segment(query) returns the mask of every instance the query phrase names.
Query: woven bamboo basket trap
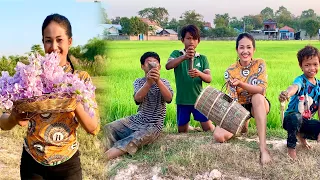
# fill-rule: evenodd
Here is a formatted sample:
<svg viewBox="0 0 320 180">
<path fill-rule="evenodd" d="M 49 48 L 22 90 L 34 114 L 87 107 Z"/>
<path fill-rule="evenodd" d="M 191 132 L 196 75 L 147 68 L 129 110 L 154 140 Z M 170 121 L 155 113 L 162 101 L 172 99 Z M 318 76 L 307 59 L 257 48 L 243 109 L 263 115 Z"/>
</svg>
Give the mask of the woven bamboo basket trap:
<svg viewBox="0 0 320 180">
<path fill-rule="evenodd" d="M 210 86 L 207 86 L 201 93 L 198 97 L 195 104 L 195 108 L 208 118 L 214 122 L 222 128 L 232 133 L 236 136 L 240 135 L 242 129 L 245 121 L 250 117 L 250 112 L 246 110 L 243 106 L 234 100 L 228 95 L 218 90 L 217 90 Z"/>
<path fill-rule="evenodd" d="M 76 97 L 74 94 L 45 94 L 43 95 L 30 98 L 22 99 L 14 102 L 14 109 L 20 113 L 54 113 L 67 112 L 71 112 L 75 110 L 77 104 Z"/>
</svg>

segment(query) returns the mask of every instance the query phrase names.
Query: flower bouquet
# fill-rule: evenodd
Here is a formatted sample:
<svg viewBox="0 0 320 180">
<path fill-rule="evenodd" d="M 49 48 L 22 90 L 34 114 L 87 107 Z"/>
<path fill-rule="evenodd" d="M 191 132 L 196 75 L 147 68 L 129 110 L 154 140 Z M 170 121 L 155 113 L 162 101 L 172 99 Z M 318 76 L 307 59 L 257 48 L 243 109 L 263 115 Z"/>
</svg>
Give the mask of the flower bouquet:
<svg viewBox="0 0 320 180">
<path fill-rule="evenodd" d="M 86 112 L 88 112 L 91 117 L 93 117 L 95 112 L 94 109 L 98 105 L 93 101 L 95 94 L 94 95 L 95 88 L 91 81 L 85 82 L 80 79 L 77 74 L 65 73 L 63 69 L 59 64 L 60 60 L 58 55 L 55 52 L 44 56 L 31 54 L 28 58 L 28 64 L 25 64 L 18 62 L 15 68 L 15 74 L 11 77 L 8 72 L 2 71 L 0 79 L 0 110 L 5 111 L 9 111 L 15 108 L 19 113 L 34 112 L 38 113 L 61 112 L 69 112 L 74 111 L 78 102 L 82 103 Z"/>
</svg>

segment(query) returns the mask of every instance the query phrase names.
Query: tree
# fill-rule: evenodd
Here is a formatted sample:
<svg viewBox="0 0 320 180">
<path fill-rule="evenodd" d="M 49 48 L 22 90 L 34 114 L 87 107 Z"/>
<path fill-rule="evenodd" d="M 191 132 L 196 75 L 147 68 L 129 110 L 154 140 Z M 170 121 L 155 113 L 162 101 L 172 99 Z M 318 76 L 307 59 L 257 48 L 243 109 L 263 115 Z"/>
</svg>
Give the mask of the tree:
<svg viewBox="0 0 320 180">
<path fill-rule="evenodd" d="M 275 14 L 277 22 L 279 27 L 283 27 L 283 26 L 292 24 L 292 20 L 293 16 L 290 11 L 286 10 L 288 9 L 283 6 L 280 6 L 278 10 L 277 10 Z"/>
<path fill-rule="evenodd" d="M 105 8 L 101 8 L 100 11 L 101 9 L 101 18 L 100 16 L 101 20 L 100 20 L 102 24 L 111 24 L 111 22 L 108 18 L 108 16 L 106 12 Z"/>
<path fill-rule="evenodd" d="M 155 32 L 156 28 L 155 30 L 154 26 L 148 26 L 148 30 L 147 34 L 148 36 L 150 31 L 151 33 L 151 35 L 156 35 Z"/>
<path fill-rule="evenodd" d="M 37 44 L 35 46 L 34 44 L 31 48 L 31 53 L 35 53 L 33 54 L 38 53 L 43 56 L 45 55 L 45 54 L 41 46 L 42 45 Z"/>
<path fill-rule="evenodd" d="M 139 19 L 141 18 L 139 18 L 135 16 L 136 17 L 131 17 L 130 20 L 130 35 L 137 35 L 142 33 L 143 34 L 147 34 L 149 26 L 141 20 Z"/>
<path fill-rule="evenodd" d="M 120 24 L 120 19 L 122 18 L 119 17 L 114 18 L 116 19 L 111 19 L 111 23 L 114 24 Z"/>
<path fill-rule="evenodd" d="M 123 34 L 130 35 L 131 32 L 130 19 L 126 17 L 122 17 L 121 19 L 120 17 L 120 24 L 122 28 L 122 32 Z"/>
<path fill-rule="evenodd" d="M 157 7 L 153 7 L 149 8 L 146 8 L 138 12 L 138 15 L 144 18 L 148 18 L 150 20 L 154 21 L 159 25 L 163 27 L 167 25 L 168 21 L 169 14 L 167 10 L 165 8 L 161 7 L 155 8 Z"/>
<path fill-rule="evenodd" d="M 316 19 L 317 17 L 317 16 L 313 9 L 310 9 L 303 11 L 300 17 L 302 19 Z"/>
<path fill-rule="evenodd" d="M 147 34 L 149 28 L 147 24 L 143 22 L 140 18 L 135 16 L 136 17 L 131 17 L 130 19 L 126 17 L 122 17 L 120 20 L 120 24 L 122 27 L 122 33 L 128 35 L 137 35 L 142 33 L 143 34 Z"/>
<path fill-rule="evenodd" d="M 245 32 L 249 32 L 254 29 L 256 28 L 259 29 L 259 24 L 257 24 L 258 20 L 255 19 L 255 16 L 251 15 L 247 16 L 244 16 L 242 19 L 244 26 L 244 30 Z"/>
<path fill-rule="evenodd" d="M 179 30 L 178 31 L 179 26 L 179 22 L 174 18 L 172 18 L 168 24 L 168 25 L 164 27 L 167 29 L 172 29 L 178 32 Z"/>
<path fill-rule="evenodd" d="M 229 26 L 232 28 L 235 28 L 239 30 L 243 28 L 243 21 L 239 20 L 235 17 L 232 17 L 230 20 Z"/>
<path fill-rule="evenodd" d="M 84 45 L 83 49 L 84 53 L 83 54 L 83 58 L 84 58 L 93 63 L 95 59 L 96 58 L 94 57 L 99 55 L 103 57 L 106 55 L 107 47 L 107 41 L 101 39 L 95 38 L 91 39 L 90 39 L 86 45 Z"/>
<path fill-rule="evenodd" d="M 237 36 L 237 32 L 234 29 L 226 27 L 217 27 L 213 29 L 212 28 L 211 35 L 211 36 L 216 37 L 233 37 Z"/>
<path fill-rule="evenodd" d="M 291 21 L 291 22 L 288 23 L 288 26 L 292 27 L 293 29 L 298 30 L 302 29 L 303 22 L 304 21 L 299 18 L 301 17 L 293 17 Z"/>
<path fill-rule="evenodd" d="M 256 29 L 261 29 L 263 26 L 263 16 L 261 14 L 257 14 L 259 15 L 249 16 L 251 19 L 252 24 L 255 30 Z"/>
<path fill-rule="evenodd" d="M 78 59 L 81 59 L 83 57 L 82 48 L 79 44 L 78 46 L 74 47 L 70 47 L 69 50 L 69 54 L 73 56 Z"/>
<path fill-rule="evenodd" d="M 150 31 L 154 31 L 154 30 L 153 26 L 149 26 L 140 19 L 138 17 L 134 17 L 138 19 L 137 24 L 138 22 L 138 34 L 148 34 L 149 29 Z"/>
<path fill-rule="evenodd" d="M 204 25 L 203 16 L 200 14 L 195 12 L 195 10 L 190 10 L 188 11 L 187 11 L 182 14 L 180 18 L 181 18 L 180 23 L 179 21 L 180 26 L 184 26 L 190 24 L 196 25 L 200 30 L 203 30 L 204 29 Z"/>
<path fill-rule="evenodd" d="M 214 21 L 215 27 L 228 27 L 229 25 L 230 18 L 228 13 L 226 13 L 222 15 L 219 14 L 215 14 L 215 18 Z"/>
<path fill-rule="evenodd" d="M 318 21 L 311 19 L 310 19 L 306 21 L 306 32 L 310 38 L 310 40 L 313 36 L 317 35 L 318 31 L 318 30 L 320 27 L 320 25 Z"/>
<path fill-rule="evenodd" d="M 271 7 L 267 7 L 263 9 L 260 13 L 262 15 L 262 19 L 264 20 L 273 19 L 274 18 L 274 14 L 273 9 L 269 8 Z"/>
</svg>

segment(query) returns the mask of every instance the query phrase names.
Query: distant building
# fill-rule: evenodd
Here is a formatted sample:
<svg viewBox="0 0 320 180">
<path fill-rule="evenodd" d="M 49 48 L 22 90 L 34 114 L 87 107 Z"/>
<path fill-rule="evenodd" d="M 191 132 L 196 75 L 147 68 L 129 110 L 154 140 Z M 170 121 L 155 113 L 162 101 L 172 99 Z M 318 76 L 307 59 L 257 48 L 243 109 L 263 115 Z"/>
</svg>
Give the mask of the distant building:
<svg viewBox="0 0 320 180">
<path fill-rule="evenodd" d="M 292 40 L 294 39 L 294 35 L 295 31 L 294 29 L 288 26 L 285 26 L 279 29 L 279 39 L 282 40 Z"/>
<path fill-rule="evenodd" d="M 204 27 L 205 30 L 211 29 L 212 27 L 211 23 L 209 22 L 205 22 Z"/>
<path fill-rule="evenodd" d="M 239 28 L 234 28 L 234 29 L 237 33 L 238 34 L 243 33 L 243 28 L 237 29 Z"/>
<path fill-rule="evenodd" d="M 160 34 L 158 35 L 166 36 L 177 37 L 178 39 L 178 33 L 175 31 L 171 29 L 164 29 L 158 33 Z"/>
<path fill-rule="evenodd" d="M 160 32 L 163 28 L 162 27 L 161 28 L 159 24 L 154 21 L 151 20 L 147 18 L 140 18 L 140 20 L 147 24 L 149 27 L 148 35 L 155 35 Z"/>
<path fill-rule="evenodd" d="M 278 33 L 277 22 L 271 19 L 269 19 L 263 22 L 264 26 L 264 27 L 263 31 L 265 35 L 268 35 L 269 39 L 276 39 L 278 35 Z"/>
<path fill-rule="evenodd" d="M 250 33 L 254 33 L 259 34 L 264 32 L 261 30 L 251 30 Z"/>
<path fill-rule="evenodd" d="M 112 24 L 100 24 L 99 27 L 99 31 L 100 31 L 102 36 L 106 35 L 111 36 L 116 36 L 121 34 L 122 27 L 120 26 L 122 25 Z"/>
</svg>

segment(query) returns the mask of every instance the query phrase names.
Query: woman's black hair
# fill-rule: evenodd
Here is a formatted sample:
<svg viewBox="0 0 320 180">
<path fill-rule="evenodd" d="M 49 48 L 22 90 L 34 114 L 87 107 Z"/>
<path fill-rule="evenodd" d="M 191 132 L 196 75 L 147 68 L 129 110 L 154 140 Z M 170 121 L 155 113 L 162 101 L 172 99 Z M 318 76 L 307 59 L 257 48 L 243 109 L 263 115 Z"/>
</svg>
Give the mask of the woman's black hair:
<svg viewBox="0 0 320 180">
<path fill-rule="evenodd" d="M 251 40 L 252 42 L 253 47 L 255 48 L 255 40 L 253 36 L 247 33 L 243 33 L 239 34 L 236 40 L 236 49 L 238 49 L 239 43 L 240 40 L 246 37 L 247 38 Z"/>
</svg>

